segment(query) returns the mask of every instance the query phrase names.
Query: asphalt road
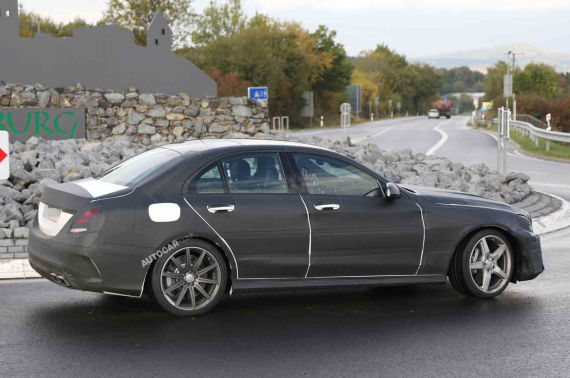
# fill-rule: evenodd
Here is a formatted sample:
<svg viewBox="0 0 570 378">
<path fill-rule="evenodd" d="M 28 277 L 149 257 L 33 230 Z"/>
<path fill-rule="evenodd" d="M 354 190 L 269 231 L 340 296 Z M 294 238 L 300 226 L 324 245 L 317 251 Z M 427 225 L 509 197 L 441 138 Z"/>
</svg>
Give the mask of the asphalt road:
<svg viewBox="0 0 570 378">
<path fill-rule="evenodd" d="M 466 125 L 468 117 L 461 116 L 448 119 L 427 119 L 427 117 L 414 117 L 398 119 L 385 120 L 354 126 L 347 130 L 333 129 L 315 129 L 293 133 L 299 136 L 316 136 L 343 139 L 349 136 L 354 143 L 375 143 L 384 150 L 393 151 L 409 148 L 416 153 L 431 153 L 444 156 L 454 161 L 469 165 L 483 163 L 494 169 L 497 165 L 497 144 L 493 136 L 478 130 L 474 130 Z M 509 151 L 507 158 L 507 166 L 509 171 L 517 171 L 527 173 L 531 179 L 530 183 L 534 188 L 554 194 L 570 200 L 570 163 L 563 163 L 534 158 L 519 153 L 515 151 Z"/>
<path fill-rule="evenodd" d="M 537 280 L 511 285 L 500 298 L 486 301 L 463 297 L 447 285 L 246 293 L 225 298 L 212 313 L 198 318 L 182 319 L 170 317 L 148 301 L 69 290 L 43 280 L 0 282 L 0 376 L 15 377 L 42 376 L 117 376 L 298 377 L 380 376 L 393 377 L 490 377 L 568 377 L 570 369 L 570 273 L 570 228 L 542 237 L 546 271 Z M 355 142 L 373 141 L 385 149 L 411 148 L 416 152 L 433 152 L 467 164 L 485 162 L 493 166 L 495 146 L 491 136 L 465 128 L 465 118 L 429 121 L 423 118 L 385 121 L 353 128 L 347 132 Z M 509 156 L 510 168 L 528 173 L 535 188 L 538 184 L 570 199 L 570 179 L 566 165 L 513 155 Z M 337 130 L 316 130 L 317 134 L 335 137 L 344 136 Z"/>
<path fill-rule="evenodd" d="M 180 319 L 169 316 L 147 301 L 69 290 L 43 280 L 0 283 L 0 376 L 11 377 L 47 376 L 113 376 L 300 377 L 408 377 L 412 376 L 433 377 L 567 377 L 570 366 L 568 355 L 570 348 L 570 256 L 566 247 L 570 229 L 543 237 L 546 272 L 535 280 L 512 285 L 496 300 L 483 300 L 461 297 L 448 285 L 437 285 L 362 289 L 345 289 L 238 294 L 227 298 L 210 314 L 194 319 Z"/>
</svg>

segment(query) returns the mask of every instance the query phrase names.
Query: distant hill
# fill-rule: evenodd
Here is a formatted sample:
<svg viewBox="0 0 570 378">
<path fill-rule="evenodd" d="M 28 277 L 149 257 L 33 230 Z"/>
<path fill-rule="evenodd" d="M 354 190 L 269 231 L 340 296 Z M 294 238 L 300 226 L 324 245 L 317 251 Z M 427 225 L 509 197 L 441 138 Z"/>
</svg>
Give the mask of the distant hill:
<svg viewBox="0 0 570 378">
<path fill-rule="evenodd" d="M 514 43 L 498 46 L 493 48 L 461 51 L 437 55 L 415 58 L 410 60 L 417 62 L 427 63 L 436 67 L 447 68 L 466 66 L 472 69 L 485 73 L 488 67 L 492 66 L 499 60 L 508 60 L 507 52 L 512 49 L 517 53 L 517 65 L 522 66 L 532 62 L 543 63 L 551 65 L 559 72 L 570 72 L 570 53 L 559 53 L 541 49 L 529 44 L 519 43 Z"/>
</svg>

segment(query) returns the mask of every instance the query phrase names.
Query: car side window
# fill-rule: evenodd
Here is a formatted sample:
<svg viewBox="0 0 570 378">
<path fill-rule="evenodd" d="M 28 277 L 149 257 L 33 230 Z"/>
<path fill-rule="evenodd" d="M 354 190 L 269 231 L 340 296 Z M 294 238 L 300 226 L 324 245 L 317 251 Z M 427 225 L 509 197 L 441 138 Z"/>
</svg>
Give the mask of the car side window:
<svg viewBox="0 0 570 378">
<path fill-rule="evenodd" d="M 228 186 L 230 193 L 286 193 L 288 192 L 282 167 L 277 153 L 251 153 L 232 157 L 222 160 L 222 165 L 227 181 Z"/>
<path fill-rule="evenodd" d="M 225 191 L 221 174 L 217 162 L 207 168 L 203 171 L 195 178 L 191 184 L 190 188 L 192 192 L 199 194 L 217 194 L 224 193 Z"/>
<path fill-rule="evenodd" d="M 294 153 L 293 158 L 310 194 L 340 195 L 355 196 L 369 196 L 371 197 L 380 196 L 380 191 L 377 179 L 348 163 L 341 160 L 317 155 L 298 153 Z"/>
</svg>

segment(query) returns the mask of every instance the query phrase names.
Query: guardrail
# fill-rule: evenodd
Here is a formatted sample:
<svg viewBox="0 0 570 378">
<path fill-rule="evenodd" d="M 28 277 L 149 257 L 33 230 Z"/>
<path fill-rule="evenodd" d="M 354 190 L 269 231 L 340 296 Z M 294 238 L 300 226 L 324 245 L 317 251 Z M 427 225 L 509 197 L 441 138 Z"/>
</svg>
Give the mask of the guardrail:
<svg viewBox="0 0 570 378">
<path fill-rule="evenodd" d="M 541 128 L 535 126 L 528 122 L 518 120 L 520 116 L 517 116 L 517 120 L 512 120 L 510 123 L 514 130 L 523 134 L 530 137 L 538 147 L 539 143 L 539 140 L 542 139 L 546 140 L 546 150 L 550 150 L 550 141 L 565 143 L 570 143 L 570 133 L 567 133 L 555 131 L 551 131 Z"/>
<path fill-rule="evenodd" d="M 518 114 L 516 115 L 516 119 L 517 121 L 526 122 L 531 124 L 534 126 L 539 128 L 546 129 L 548 125 L 544 122 L 530 115 L 524 114 Z"/>
</svg>

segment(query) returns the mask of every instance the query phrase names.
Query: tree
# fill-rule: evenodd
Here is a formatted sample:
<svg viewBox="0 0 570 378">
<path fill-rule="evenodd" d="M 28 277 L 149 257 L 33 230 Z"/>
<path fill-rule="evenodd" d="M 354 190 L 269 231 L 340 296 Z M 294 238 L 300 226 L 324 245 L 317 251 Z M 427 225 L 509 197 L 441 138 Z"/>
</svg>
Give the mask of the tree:
<svg viewBox="0 0 570 378">
<path fill-rule="evenodd" d="M 438 71 L 442 76 L 444 83 L 441 90 L 441 95 L 457 92 L 482 92 L 484 88 L 485 75 L 480 72 L 472 70 L 465 66 L 459 67 L 448 69 L 439 69 Z"/>
<path fill-rule="evenodd" d="M 196 17 L 195 29 L 192 33 L 192 40 L 195 45 L 202 46 L 216 40 L 221 37 L 229 37 L 240 31 L 245 25 L 247 21 L 246 17 L 243 13 L 241 4 L 241 0 L 229 0 L 221 6 L 217 4 L 216 0 L 211 0 L 209 6 L 205 9 L 203 14 Z"/>
<path fill-rule="evenodd" d="M 491 101 L 495 102 L 494 108 L 498 108 L 502 102 L 504 103 L 503 91 L 503 87 L 504 75 L 507 73 L 508 67 L 507 63 L 503 61 L 499 61 L 492 67 L 488 69 L 484 87 L 485 93 L 485 101 Z"/>
<path fill-rule="evenodd" d="M 404 56 L 396 52 L 385 45 L 378 45 L 375 50 L 362 52 L 356 60 L 356 73 L 354 79 L 366 89 L 363 96 L 363 103 L 373 100 L 372 96 L 380 97 L 380 103 L 385 105 L 391 98 L 394 104 L 402 101 L 402 108 L 406 110 L 419 111 L 423 112 L 429 107 L 428 103 L 434 100 L 443 83 L 440 73 L 434 68 L 428 65 L 420 64 L 409 64 Z M 366 99 L 368 95 L 372 97 Z"/>
<path fill-rule="evenodd" d="M 525 68 L 521 71 L 517 71 L 514 78 L 514 89 L 516 94 L 525 94 L 541 96 L 551 98 L 561 92 L 561 90 L 559 86 L 558 75 L 553 67 L 540 63 L 541 64 L 532 63 L 525 66 Z"/>
<path fill-rule="evenodd" d="M 343 45 L 335 41 L 337 34 L 335 30 L 329 30 L 326 26 L 320 25 L 315 32 L 311 33 L 311 36 L 316 39 L 316 48 L 319 52 L 330 54 L 333 58 L 331 66 L 326 69 L 321 80 L 315 84 L 313 89 L 319 92 L 326 91 L 339 92 L 344 90 L 350 83 L 354 67 L 353 63 L 349 60 Z"/>
<path fill-rule="evenodd" d="M 49 18 L 41 16 L 35 13 L 26 11 L 20 6 L 19 17 L 19 21 L 20 27 L 19 32 L 21 37 L 25 37 L 30 38 L 34 37 L 38 30 L 38 29 L 42 32 L 51 34 L 56 37 L 68 37 L 72 36 L 73 29 L 89 26 L 87 22 L 80 18 L 77 18 L 73 21 L 69 23 L 57 23 Z"/>
<path fill-rule="evenodd" d="M 240 96 L 246 93 L 248 87 L 252 84 L 239 78 L 239 73 L 235 72 L 232 72 L 225 74 L 216 69 L 209 75 L 216 81 L 217 85 L 217 93 L 219 97 L 226 97 L 239 95 Z"/>
<path fill-rule="evenodd" d="M 141 45 L 145 45 L 146 41 L 145 33 L 156 13 L 161 12 L 169 23 L 173 31 L 173 45 L 176 47 L 182 47 L 188 43 L 195 16 L 192 6 L 192 0 L 110 0 L 102 22 L 116 24 L 126 29 L 132 30 L 135 35 L 135 42 Z"/>
<path fill-rule="evenodd" d="M 335 41 L 337 35 L 335 30 L 329 30 L 326 26 L 320 25 L 311 35 L 316 42 L 316 50 L 322 54 L 327 53 L 332 57 L 332 62 L 324 71 L 320 80 L 314 83 L 312 87 L 315 97 L 315 110 L 322 114 L 331 113 L 336 113 L 340 104 L 342 98 L 342 94 L 350 83 L 354 70 L 354 65 L 349 59 L 343 45 Z"/>
</svg>

